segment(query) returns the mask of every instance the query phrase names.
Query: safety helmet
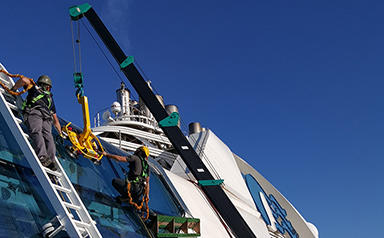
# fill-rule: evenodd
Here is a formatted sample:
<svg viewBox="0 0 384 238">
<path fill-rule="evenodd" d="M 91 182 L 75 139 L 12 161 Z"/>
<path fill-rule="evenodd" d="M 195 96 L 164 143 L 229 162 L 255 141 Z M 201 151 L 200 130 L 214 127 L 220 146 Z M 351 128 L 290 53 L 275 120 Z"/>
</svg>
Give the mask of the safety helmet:
<svg viewBox="0 0 384 238">
<path fill-rule="evenodd" d="M 49 76 L 45 75 L 42 75 L 38 78 L 37 83 L 38 85 L 45 84 L 50 86 L 51 88 L 52 86 L 52 82 Z"/>
<path fill-rule="evenodd" d="M 147 158 L 149 155 L 149 151 L 148 147 L 144 146 L 140 146 L 142 147 L 137 148 L 136 152 L 138 152 L 142 151 Z"/>
</svg>

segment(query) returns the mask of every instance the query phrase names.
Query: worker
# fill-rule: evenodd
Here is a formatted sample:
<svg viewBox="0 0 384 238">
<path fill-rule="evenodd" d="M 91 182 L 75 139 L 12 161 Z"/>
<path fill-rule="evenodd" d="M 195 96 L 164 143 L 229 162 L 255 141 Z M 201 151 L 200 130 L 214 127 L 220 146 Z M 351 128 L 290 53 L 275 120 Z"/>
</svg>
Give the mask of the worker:
<svg viewBox="0 0 384 238">
<path fill-rule="evenodd" d="M 42 165 L 56 171 L 57 167 L 55 161 L 56 148 L 52 133 L 52 123 L 60 135 L 62 135 L 61 127 L 58 118 L 56 114 L 56 110 L 51 91 L 52 85 L 51 79 L 46 75 L 42 75 L 37 79 L 37 84 L 30 89 L 23 105 L 23 115 L 30 133 L 30 136 L 32 140 L 33 147 Z M 27 88 L 32 82 L 27 77 L 21 77 L 10 90 L 15 91 L 21 87 Z"/>
<path fill-rule="evenodd" d="M 145 185 L 149 183 L 149 167 L 147 162 L 149 154 L 149 149 L 145 146 L 141 146 L 135 151 L 133 155 L 123 156 L 116 155 L 107 153 L 106 151 L 102 152 L 103 155 L 107 157 L 115 160 L 121 162 L 129 162 L 129 171 L 124 180 L 118 178 L 112 179 L 112 185 L 121 195 L 116 198 L 118 202 L 126 201 L 129 199 L 128 195 L 127 186 L 127 182 L 131 183 L 131 188 L 130 192 L 133 202 L 137 204 L 140 202 L 143 195 L 145 191 Z"/>
</svg>

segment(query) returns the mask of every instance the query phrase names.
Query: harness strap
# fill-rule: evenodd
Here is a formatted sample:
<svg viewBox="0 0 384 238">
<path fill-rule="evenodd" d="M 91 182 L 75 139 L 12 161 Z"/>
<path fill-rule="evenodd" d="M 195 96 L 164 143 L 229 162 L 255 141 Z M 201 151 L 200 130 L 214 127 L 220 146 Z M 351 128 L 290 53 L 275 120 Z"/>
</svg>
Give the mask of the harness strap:
<svg viewBox="0 0 384 238">
<path fill-rule="evenodd" d="M 39 100 L 46 96 L 48 96 L 52 93 L 44 91 L 38 95 L 31 100 L 30 103 L 27 104 L 27 100 L 24 101 L 22 105 L 22 109 L 23 111 L 26 107 L 30 107 Z M 52 103 L 52 101 L 51 97 L 49 97 L 47 98 L 48 102 L 48 107 L 47 105 L 48 109 L 49 109 Z"/>
</svg>

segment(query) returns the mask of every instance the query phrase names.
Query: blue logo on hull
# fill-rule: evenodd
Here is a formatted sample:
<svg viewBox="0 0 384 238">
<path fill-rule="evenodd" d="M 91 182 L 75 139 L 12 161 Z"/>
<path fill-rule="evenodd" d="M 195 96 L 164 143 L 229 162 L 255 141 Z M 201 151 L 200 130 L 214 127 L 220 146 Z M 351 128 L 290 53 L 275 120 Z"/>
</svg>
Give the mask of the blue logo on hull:
<svg viewBox="0 0 384 238">
<path fill-rule="evenodd" d="M 287 214 L 286 210 L 282 208 L 276 199 L 272 194 L 267 195 L 263 189 L 253 176 L 248 173 L 245 177 L 246 183 L 251 194 L 255 204 L 263 219 L 267 225 L 271 225 L 271 219 L 270 219 L 262 201 L 260 194 L 261 193 L 263 194 L 267 202 L 270 209 L 275 220 L 274 224 L 279 232 L 282 234 L 288 233 L 291 238 L 299 238 L 299 236 L 289 220 L 286 218 Z"/>
</svg>

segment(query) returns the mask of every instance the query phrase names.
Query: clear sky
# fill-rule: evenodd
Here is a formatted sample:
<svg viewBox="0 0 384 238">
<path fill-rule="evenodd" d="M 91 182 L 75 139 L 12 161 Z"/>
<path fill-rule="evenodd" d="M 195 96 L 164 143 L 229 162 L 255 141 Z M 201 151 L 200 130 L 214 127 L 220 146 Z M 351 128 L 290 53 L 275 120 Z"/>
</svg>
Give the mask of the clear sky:
<svg viewBox="0 0 384 238">
<path fill-rule="evenodd" d="M 381 205 L 384 199 L 383 182 L 384 115 L 383 111 L 384 71 L 384 1 L 217 1 L 164 1 L 110 0 L 106 1 L 88 1 L 98 13 L 127 55 L 134 55 L 157 92 L 163 96 L 166 104 L 177 104 L 184 122 L 200 121 L 203 126 L 211 129 L 235 152 L 257 169 L 293 204 L 306 220 L 316 224 L 322 238 L 357 237 L 379 237 L 384 219 L 384 209 Z M 36 79 L 41 74 L 47 74 L 53 78 L 56 107 L 60 116 L 82 126 L 81 109 L 75 98 L 72 76 L 73 70 L 72 43 L 68 7 L 84 3 L 80 1 L 19 1 L 1 1 L 1 14 L 0 62 L 12 73 L 20 73 Z M 85 78 L 85 93 L 89 98 L 91 115 L 108 106 L 115 100 L 115 91 L 119 86 L 120 80 L 83 26 L 81 30 L 82 68 Z M 117 68 L 115 61 L 111 59 L 113 66 Z"/>
</svg>

